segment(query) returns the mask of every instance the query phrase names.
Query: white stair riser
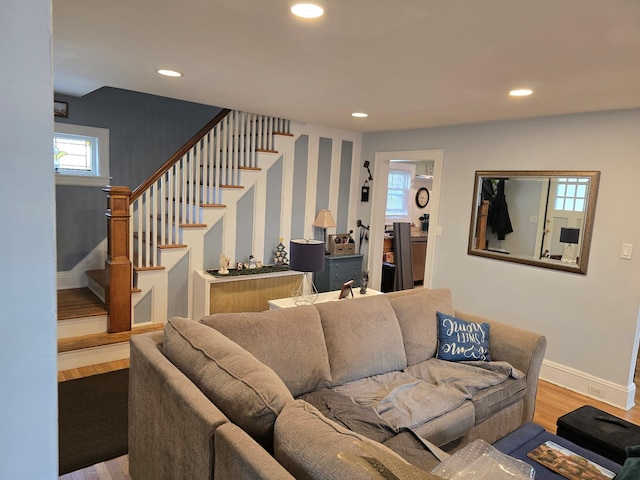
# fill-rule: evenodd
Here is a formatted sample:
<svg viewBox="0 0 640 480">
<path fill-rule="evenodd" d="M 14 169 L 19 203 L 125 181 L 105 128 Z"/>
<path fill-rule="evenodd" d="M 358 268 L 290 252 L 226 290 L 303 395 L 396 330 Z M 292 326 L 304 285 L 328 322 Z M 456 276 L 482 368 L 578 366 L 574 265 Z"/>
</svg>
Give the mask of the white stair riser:
<svg viewBox="0 0 640 480">
<path fill-rule="evenodd" d="M 128 340 L 127 342 L 89 348 L 67 352 L 58 353 L 58 371 L 61 371 L 120 360 L 129 358 L 130 352 Z"/>
<path fill-rule="evenodd" d="M 82 318 L 61 320 L 57 322 L 57 338 L 67 338 L 77 336 L 87 335 L 107 332 L 107 326 L 108 320 L 106 315 L 102 315 L 100 316 L 86 317 Z"/>
<path fill-rule="evenodd" d="M 105 291 L 104 286 L 95 281 L 91 276 L 87 276 L 88 280 L 87 286 L 92 293 L 98 297 L 104 304 L 105 300 Z"/>
</svg>

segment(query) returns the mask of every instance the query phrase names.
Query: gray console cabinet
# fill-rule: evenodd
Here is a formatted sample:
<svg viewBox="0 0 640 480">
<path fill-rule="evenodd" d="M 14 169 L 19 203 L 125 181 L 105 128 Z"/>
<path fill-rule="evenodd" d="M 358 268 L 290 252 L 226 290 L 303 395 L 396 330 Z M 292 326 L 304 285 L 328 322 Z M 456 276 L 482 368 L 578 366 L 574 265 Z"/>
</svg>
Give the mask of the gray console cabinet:
<svg viewBox="0 0 640 480">
<path fill-rule="evenodd" d="M 353 287 L 361 285 L 363 255 L 359 254 L 348 254 L 346 255 L 325 255 L 324 266 L 324 270 L 315 274 L 315 284 L 318 292 L 324 292 L 340 290 L 343 284 L 350 280 L 354 280 Z"/>
</svg>

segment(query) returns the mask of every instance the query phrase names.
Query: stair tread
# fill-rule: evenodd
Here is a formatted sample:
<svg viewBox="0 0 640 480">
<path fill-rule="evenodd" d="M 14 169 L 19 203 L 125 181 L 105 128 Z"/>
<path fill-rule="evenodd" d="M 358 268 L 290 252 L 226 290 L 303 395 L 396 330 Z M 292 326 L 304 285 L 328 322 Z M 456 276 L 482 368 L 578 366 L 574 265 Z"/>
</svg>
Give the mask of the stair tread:
<svg viewBox="0 0 640 480">
<path fill-rule="evenodd" d="M 92 279 L 99 285 L 104 287 L 106 283 L 106 271 L 107 270 L 103 269 L 91 270 L 86 271 L 86 275 Z"/>
<path fill-rule="evenodd" d="M 92 334 L 58 339 L 58 353 L 66 352 L 88 348 L 110 345 L 129 341 L 132 335 L 140 334 L 164 330 L 164 324 L 158 323 L 139 327 L 135 327 L 130 331 L 114 333 L 106 333 Z"/>
<path fill-rule="evenodd" d="M 104 303 L 92 292 L 87 287 L 79 288 L 57 290 L 58 321 L 63 320 L 95 316 L 107 315 L 107 311 Z"/>
</svg>

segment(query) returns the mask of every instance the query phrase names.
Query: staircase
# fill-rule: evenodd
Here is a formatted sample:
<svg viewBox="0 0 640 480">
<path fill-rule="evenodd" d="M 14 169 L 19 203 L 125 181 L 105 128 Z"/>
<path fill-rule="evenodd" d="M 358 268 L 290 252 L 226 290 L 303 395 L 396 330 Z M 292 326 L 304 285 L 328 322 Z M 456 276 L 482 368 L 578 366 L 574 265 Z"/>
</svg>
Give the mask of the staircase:
<svg viewBox="0 0 640 480">
<path fill-rule="evenodd" d="M 222 250 L 231 259 L 235 258 L 234 232 L 237 219 L 237 203 L 247 190 L 266 175 L 269 168 L 278 158 L 277 143 L 286 142 L 285 148 L 292 148 L 293 143 L 288 120 L 241 112 L 224 110 L 168 160 L 146 181 L 128 195 L 127 235 L 122 235 L 122 222 L 108 226 L 110 234 L 107 268 L 119 268 L 108 273 L 103 270 L 87 271 L 89 288 L 64 290 L 58 292 L 58 370 L 67 370 L 83 366 L 129 358 L 128 341 L 133 334 L 162 330 L 167 319 L 169 303 L 169 272 L 186 260 L 189 266 L 187 283 L 188 309 L 182 316 L 193 316 L 193 272 L 213 266 L 204 264 L 205 236 L 212 226 L 223 221 L 225 231 Z M 130 270 L 124 285 L 114 283 L 124 267 Z M 119 257 L 114 261 L 114 248 L 128 252 L 128 258 Z M 110 243 L 128 238 L 128 244 L 118 247 Z M 113 328 L 116 324 L 125 325 L 124 329 Z M 129 303 L 120 304 L 124 296 Z M 116 293 L 116 300 L 108 299 Z M 108 313 L 106 303 L 112 305 Z M 127 188 L 107 187 L 113 190 Z M 112 282 L 107 286 L 107 277 Z"/>
</svg>

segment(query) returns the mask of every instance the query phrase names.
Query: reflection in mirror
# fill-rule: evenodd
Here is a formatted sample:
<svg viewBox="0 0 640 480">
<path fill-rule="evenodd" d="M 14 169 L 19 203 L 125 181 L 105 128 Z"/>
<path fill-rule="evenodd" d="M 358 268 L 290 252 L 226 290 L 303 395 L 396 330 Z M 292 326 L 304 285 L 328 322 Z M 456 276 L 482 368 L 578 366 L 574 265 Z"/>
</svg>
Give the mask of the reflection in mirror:
<svg viewBox="0 0 640 480">
<path fill-rule="evenodd" d="M 476 171 L 468 250 L 468 254 L 584 274 L 587 270 L 591 237 L 600 175 L 599 171 Z"/>
</svg>

